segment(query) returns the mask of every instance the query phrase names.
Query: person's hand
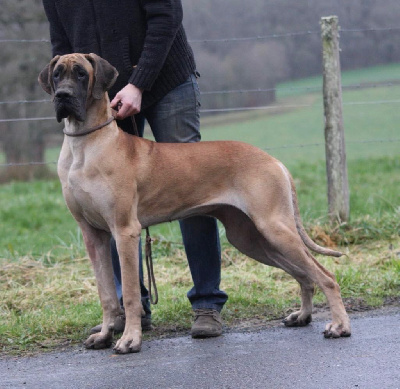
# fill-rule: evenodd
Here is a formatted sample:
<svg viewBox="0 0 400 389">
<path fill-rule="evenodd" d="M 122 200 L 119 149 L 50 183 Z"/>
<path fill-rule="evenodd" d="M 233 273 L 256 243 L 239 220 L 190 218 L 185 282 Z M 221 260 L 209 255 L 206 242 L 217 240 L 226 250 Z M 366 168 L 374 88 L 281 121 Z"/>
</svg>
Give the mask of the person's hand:
<svg viewBox="0 0 400 389">
<path fill-rule="evenodd" d="M 131 116 L 140 112 L 141 108 L 142 94 L 142 90 L 138 88 L 132 84 L 128 84 L 120 91 L 119 91 L 111 102 L 111 107 L 117 110 L 118 112 L 116 119 L 121 120 L 129 116 Z"/>
</svg>

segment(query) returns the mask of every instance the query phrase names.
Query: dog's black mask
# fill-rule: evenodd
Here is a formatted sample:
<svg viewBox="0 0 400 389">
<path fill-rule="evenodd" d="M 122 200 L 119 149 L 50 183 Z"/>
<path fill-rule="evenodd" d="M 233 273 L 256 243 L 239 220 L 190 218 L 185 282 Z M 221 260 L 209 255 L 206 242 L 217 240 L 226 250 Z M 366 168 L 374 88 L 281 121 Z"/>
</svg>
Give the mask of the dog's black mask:
<svg viewBox="0 0 400 389">
<path fill-rule="evenodd" d="M 56 117 L 58 122 L 65 118 L 72 116 L 79 121 L 84 121 L 86 118 L 86 108 L 87 92 L 89 80 L 89 76 L 86 70 L 78 64 L 76 64 L 70 69 L 66 69 L 65 65 L 61 64 L 56 67 L 53 73 L 54 95 L 54 105 L 56 113 Z"/>
<path fill-rule="evenodd" d="M 54 101 L 54 106 L 55 108 L 57 121 L 60 122 L 65 118 L 71 116 L 75 117 L 79 121 L 83 122 L 86 118 L 86 112 L 82 104 L 82 99 L 78 99 L 77 97 L 64 97 L 60 98 L 55 96 Z"/>
</svg>

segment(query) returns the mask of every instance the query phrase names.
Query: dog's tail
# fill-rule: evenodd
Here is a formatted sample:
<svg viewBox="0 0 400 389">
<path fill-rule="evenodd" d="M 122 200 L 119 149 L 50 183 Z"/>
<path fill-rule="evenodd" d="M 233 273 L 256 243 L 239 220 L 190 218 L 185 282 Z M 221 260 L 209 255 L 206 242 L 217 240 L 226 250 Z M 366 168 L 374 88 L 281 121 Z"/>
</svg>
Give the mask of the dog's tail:
<svg viewBox="0 0 400 389">
<path fill-rule="evenodd" d="M 293 206 L 294 210 L 294 214 L 297 230 L 304 244 L 311 250 L 317 253 L 322 254 L 327 256 L 340 257 L 345 254 L 331 249 L 325 248 L 315 243 L 308 235 L 303 226 L 299 210 L 297 195 L 293 179 L 289 173 L 291 185 Z"/>
</svg>

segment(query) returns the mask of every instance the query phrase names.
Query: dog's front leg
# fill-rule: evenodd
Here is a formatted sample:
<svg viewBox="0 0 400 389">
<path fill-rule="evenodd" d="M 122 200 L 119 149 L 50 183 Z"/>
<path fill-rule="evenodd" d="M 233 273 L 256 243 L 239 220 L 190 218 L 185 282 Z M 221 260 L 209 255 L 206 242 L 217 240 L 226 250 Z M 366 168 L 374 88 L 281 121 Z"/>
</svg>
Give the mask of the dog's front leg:
<svg viewBox="0 0 400 389">
<path fill-rule="evenodd" d="M 104 231 L 95 229 L 86 222 L 82 220 L 79 224 L 81 228 L 85 244 L 94 269 L 100 299 L 103 311 L 103 322 L 101 332 L 91 335 L 84 343 L 85 347 L 89 349 L 98 349 L 110 347 L 113 339 L 113 332 L 115 320 L 117 316 L 123 314 L 123 312 L 120 306 L 116 292 L 111 261 L 110 246 L 110 234 Z"/>
<path fill-rule="evenodd" d="M 123 335 L 118 341 L 114 349 L 117 353 L 123 354 L 133 352 L 140 352 L 142 340 L 141 319 L 142 308 L 139 281 L 139 247 L 141 228 L 140 222 L 136 221 L 130 226 L 122 228 L 118 228 L 114 235 L 116 242 L 121 265 L 122 285 L 123 300 L 124 304 L 126 319 L 125 329 Z"/>
</svg>

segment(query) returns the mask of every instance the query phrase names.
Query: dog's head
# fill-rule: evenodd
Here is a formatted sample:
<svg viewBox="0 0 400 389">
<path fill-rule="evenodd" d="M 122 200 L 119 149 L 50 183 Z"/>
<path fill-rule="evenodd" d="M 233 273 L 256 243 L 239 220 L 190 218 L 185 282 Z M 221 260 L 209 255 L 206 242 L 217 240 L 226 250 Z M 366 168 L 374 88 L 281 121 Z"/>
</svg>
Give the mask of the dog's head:
<svg viewBox="0 0 400 389">
<path fill-rule="evenodd" d="M 52 95 L 58 122 L 67 117 L 72 116 L 79 121 L 84 121 L 86 117 L 86 111 L 88 107 L 93 99 L 102 99 L 105 92 L 109 90 L 113 85 L 118 75 L 117 70 L 105 60 L 95 54 L 70 54 L 62 56 L 55 56 L 47 66 L 42 71 L 39 76 L 38 80 L 43 89 L 48 93 Z"/>
</svg>

